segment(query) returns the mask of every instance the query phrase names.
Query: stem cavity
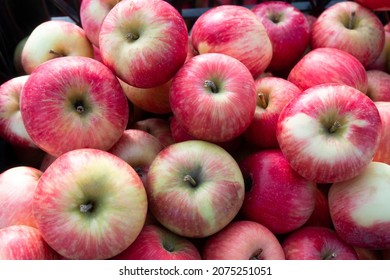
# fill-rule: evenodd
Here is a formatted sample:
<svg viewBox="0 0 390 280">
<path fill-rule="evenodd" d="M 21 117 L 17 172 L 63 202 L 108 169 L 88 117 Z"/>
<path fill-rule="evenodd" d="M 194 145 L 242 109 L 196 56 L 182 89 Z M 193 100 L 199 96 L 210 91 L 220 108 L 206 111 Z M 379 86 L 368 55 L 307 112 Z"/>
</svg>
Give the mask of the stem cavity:
<svg viewBox="0 0 390 280">
<path fill-rule="evenodd" d="M 217 93 L 218 91 L 218 89 L 216 85 L 213 81 L 209 80 L 205 80 L 204 82 L 204 86 L 205 88 L 209 88 L 210 89 L 212 93 Z"/>
</svg>

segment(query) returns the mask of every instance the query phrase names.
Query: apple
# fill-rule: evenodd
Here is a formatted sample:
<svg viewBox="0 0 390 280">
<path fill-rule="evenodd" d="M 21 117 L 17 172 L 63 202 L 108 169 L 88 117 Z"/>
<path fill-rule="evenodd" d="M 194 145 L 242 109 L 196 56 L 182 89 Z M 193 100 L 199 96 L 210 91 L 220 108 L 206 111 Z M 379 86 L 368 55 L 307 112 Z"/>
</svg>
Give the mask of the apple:
<svg viewBox="0 0 390 280">
<path fill-rule="evenodd" d="M 287 260 L 357 260 L 358 256 L 354 248 L 339 237 L 334 230 L 326 227 L 310 226 L 305 226 L 291 233 L 283 240 L 282 245 Z"/>
<path fill-rule="evenodd" d="M 167 82 L 163 84 L 156 87 L 148 88 L 142 88 L 134 87 L 128 84 L 121 80 L 119 80 L 125 94 L 132 104 L 145 111 L 150 113 L 157 114 L 167 114 L 171 113 L 171 107 L 169 101 L 169 92 L 171 84 L 172 79 Z"/>
<path fill-rule="evenodd" d="M 388 202 L 390 195 L 390 165 L 385 163 L 372 161 L 362 172 L 353 178 L 342 182 L 334 183 L 329 190 L 328 196 L 330 212 L 335 229 L 339 236 L 350 245 L 369 249 L 380 250 L 390 249 L 390 238 L 389 234 L 390 226 L 389 206 Z"/>
<path fill-rule="evenodd" d="M 374 101 L 390 101 L 390 74 L 384 71 L 378 70 L 367 70 L 368 84 L 368 89 L 366 94 Z"/>
<path fill-rule="evenodd" d="M 147 182 L 146 181 L 146 175 L 152 162 L 157 155 L 164 147 L 158 139 L 154 136 L 144 131 L 135 129 L 127 129 L 120 138 L 108 152 L 109 152 L 119 157 L 125 161 L 131 166 L 132 166 L 140 177 L 143 183 Z"/>
<path fill-rule="evenodd" d="M 245 7 L 234 5 L 223 5 L 211 8 L 197 18 L 191 29 L 191 38 L 194 49 L 200 54 L 211 53 L 221 53 L 235 58 L 242 62 L 247 67 L 255 79 L 266 70 L 272 59 L 273 50 L 271 41 L 263 24 L 259 21 L 254 13 L 249 9 Z"/>
<path fill-rule="evenodd" d="M 129 117 L 129 108 L 126 97 L 115 75 L 103 64 L 91 58 L 69 56 L 50 60 L 40 66 L 31 74 L 25 84 L 20 97 L 20 110 L 26 130 L 36 145 L 47 153 L 57 157 L 65 152 L 79 148 L 98 148 L 104 150 L 111 148 L 122 135 L 127 125 Z"/>
<path fill-rule="evenodd" d="M 126 83 L 132 86 L 142 88 L 149 88 L 161 85 L 169 81 L 184 63 L 187 57 L 188 41 L 188 32 L 186 24 L 183 18 L 175 8 L 167 2 L 162 0 L 139 1 L 133 0 L 126 0 L 118 3 L 113 7 L 104 19 L 99 34 L 99 46 L 103 62 L 114 71 L 117 76 Z"/>
<path fill-rule="evenodd" d="M 290 3 L 279 1 L 270 1 L 258 4 L 251 8 L 252 12 L 256 15 L 259 20 L 264 26 L 271 41 L 273 53 L 271 61 L 267 69 L 272 72 L 276 72 L 292 68 L 292 67 L 302 56 L 309 45 L 310 39 L 310 28 L 309 23 L 302 11 L 301 11 Z"/>
<path fill-rule="evenodd" d="M 390 164 L 390 133 L 388 129 L 390 125 L 390 102 L 381 102 L 377 101 L 379 102 L 375 102 L 375 104 L 379 112 L 381 119 L 382 123 L 382 127 L 379 145 L 374 155 L 373 160 L 374 161 L 382 162 L 385 163 Z"/>
<path fill-rule="evenodd" d="M 121 253 L 111 259 L 118 260 L 201 260 L 201 256 L 199 251 L 193 243 L 188 239 L 173 233 L 161 226 L 155 225 L 145 225 L 135 241 L 126 249 Z"/>
<path fill-rule="evenodd" d="M 276 137 L 276 126 L 279 115 L 284 106 L 302 92 L 297 86 L 283 78 L 277 77 L 265 77 L 263 78 L 259 78 L 255 80 L 255 84 L 257 96 L 257 104 L 254 117 L 248 128 L 246 130 L 243 135 L 247 142 L 260 148 L 265 149 L 278 148 L 279 146 Z"/>
<path fill-rule="evenodd" d="M 140 178 L 136 172 L 127 162 L 108 152 L 96 149 L 77 149 L 61 155 L 44 171 L 37 185 L 33 201 L 33 212 L 39 229 L 47 243 L 64 257 L 70 259 L 105 259 L 110 258 L 122 252 L 133 242 L 141 231 L 145 221 L 147 212 L 147 200 L 145 188 Z"/>
<path fill-rule="evenodd" d="M 311 45 L 313 49 L 326 47 L 337 48 L 349 53 L 357 58 L 362 64 L 365 67 L 374 62 L 379 56 L 383 49 L 385 41 L 385 33 L 383 24 L 377 15 L 372 11 L 353 1 L 341 1 L 327 8 L 319 15 L 312 28 L 311 35 Z"/>
<path fill-rule="evenodd" d="M 198 139 L 213 142 L 225 142 L 237 137 L 245 131 L 254 117 L 256 106 L 256 95 L 254 79 L 248 69 L 238 60 L 230 56 L 219 53 L 206 53 L 195 56 L 191 59 L 177 72 L 172 81 L 169 98 L 173 114 L 184 129 L 189 134 Z"/>
<path fill-rule="evenodd" d="M 129 127 L 133 129 L 137 129 L 145 131 L 151 134 L 157 138 L 162 144 L 165 148 L 166 147 L 175 142 L 172 136 L 170 125 L 169 121 L 167 119 L 158 117 L 147 117 L 147 118 L 139 120 L 133 123 L 133 124 Z"/>
<path fill-rule="evenodd" d="M 277 127 L 277 137 L 281 150 L 294 170 L 303 177 L 318 183 L 331 183 L 344 181 L 353 178 L 365 169 L 372 159 L 379 143 L 382 126 L 379 112 L 373 101 L 365 94 L 353 87 L 340 84 L 324 84 L 309 88 L 285 106 L 279 116 Z"/>
<path fill-rule="evenodd" d="M 24 225 L 13 225 L 0 229 L 0 260 L 53 260 L 61 258 L 45 241 L 42 236 L 38 229 L 30 226 Z"/>
<path fill-rule="evenodd" d="M 203 249 L 202 254 L 203 259 L 208 260 L 284 260 L 285 258 L 284 252 L 278 239 L 268 228 L 257 222 L 242 220 L 238 220 L 232 222 L 224 228 L 215 234 L 207 238 L 206 242 Z"/>
<path fill-rule="evenodd" d="M 376 11 L 389 11 L 390 9 L 390 2 L 387 0 L 356 0 L 354 1 L 368 8 L 369 9 Z"/>
<path fill-rule="evenodd" d="M 26 74 L 30 74 L 42 63 L 55 58 L 67 56 L 80 56 L 93 58 L 94 56 L 92 44 L 87 38 L 83 29 L 74 23 L 62 20 L 51 20 L 43 22 L 36 26 L 29 36 L 23 48 L 21 56 L 21 61 Z"/>
<path fill-rule="evenodd" d="M 330 214 L 327 192 L 323 191 L 323 190 L 319 184 L 317 184 L 316 191 L 315 207 L 311 215 L 308 220 L 307 220 L 303 226 L 316 226 L 327 227 L 333 229 L 333 223 Z M 326 186 L 327 190 L 330 186 Z"/>
<path fill-rule="evenodd" d="M 384 46 L 381 53 L 375 61 L 367 66 L 366 67 L 367 70 L 379 70 L 384 71 L 389 73 L 390 69 L 389 65 L 390 61 L 390 24 L 386 24 L 385 26 L 384 24 L 385 36 L 385 41 Z"/>
<path fill-rule="evenodd" d="M 42 174 L 42 171 L 30 166 L 14 166 L 16 167 L 11 167 L 4 171 L 0 175 L 0 206 L 1 210 L 0 215 L 0 229 L 8 226 L 21 224 L 29 226 L 36 227 L 35 219 L 33 215 L 32 204 L 35 189 Z"/>
<path fill-rule="evenodd" d="M 200 238 L 212 235 L 230 223 L 238 213 L 244 200 L 244 181 L 239 166 L 232 156 L 225 150 L 217 145 L 209 142 L 198 140 L 191 140 L 172 144 L 161 151 L 152 162 L 147 175 L 145 187 L 148 195 L 149 208 L 154 217 L 165 227 L 172 232 L 185 237 L 194 238 Z"/>
<path fill-rule="evenodd" d="M 26 75 L 26 73 L 23 67 L 22 62 L 22 52 L 25 44 L 28 38 L 28 35 L 27 35 L 20 40 L 15 47 L 13 55 L 13 62 L 16 72 L 18 76 Z"/>
<path fill-rule="evenodd" d="M 354 247 L 355 250 L 358 256 L 358 259 L 361 260 L 381 260 L 383 259 L 381 250 L 373 250 L 365 248 L 358 247 Z"/>
<path fill-rule="evenodd" d="M 368 86 L 368 80 L 366 71 L 363 65 L 355 57 L 344 51 L 333 48 L 317 48 L 310 51 L 297 62 L 287 77 L 288 81 L 293 83 L 302 90 L 305 90 L 313 86 L 326 83 L 339 83 L 354 87 L 364 93 L 366 93 Z"/>
<path fill-rule="evenodd" d="M 104 19 L 111 10 L 117 3 L 122 0 L 82 0 L 80 4 L 79 12 L 81 25 L 87 37 L 92 44 L 97 47 L 99 46 L 99 37 L 100 29 Z"/>
<path fill-rule="evenodd" d="M 243 219 L 257 222 L 263 225 L 275 234 L 284 234 L 295 230 L 303 225 L 310 217 L 315 208 L 316 196 L 316 184 L 302 177 L 291 168 L 289 163 L 280 150 L 276 149 L 272 150 L 261 150 L 250 155 L 239 163 L 245 182 L 245 198 L 240 211 Z"/>
<path fill-rule="evenodd" d="M 27 132 L 24 123 L 22 119 L 20 108 L 20 97 L 22 89 L 30 75 L 23 75 L 12 78 L 0 85 L 0 136 L 11 144 L 16 146 L 23 147 L 37 148 L 36 144 L 33 141 Z"/>
</svg>

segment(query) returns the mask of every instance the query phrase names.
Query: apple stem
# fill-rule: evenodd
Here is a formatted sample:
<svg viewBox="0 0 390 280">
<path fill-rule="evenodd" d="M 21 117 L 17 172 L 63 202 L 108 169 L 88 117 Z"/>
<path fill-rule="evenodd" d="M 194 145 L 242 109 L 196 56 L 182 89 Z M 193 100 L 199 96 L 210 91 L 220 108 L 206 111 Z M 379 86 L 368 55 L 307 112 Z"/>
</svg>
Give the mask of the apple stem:
<svg viewBox="0 0 390 280">
<path fill-rule="evenodd" d="M 63 57 L 64 55 L 58 52 L 51 49 L 50 48 L 49 53 L 54 55 L 58 57 Z"/>
<path fill-rule="evenodd" d="M 93 207 L 93 203 L 91 202 L 87 203 L 89 204 L 81 204 L 80 207 L 80 212 L 85 213 L 89 212 L 91 211 Z"/>
<path fill-rule="evenodd" d="M 204 83 L 204 87 L 206 88 L 210 88 L 211 92 L 213 93 L 217 93 L 218 91 L 218 89 L 216 85 L 213 81 L 209 80 L 205 80 Z"/>
<path fill-rule="evenodd" d="M 267 101 L 264 94 L 262 93 L 258 93 L 259 102 L 258 104 L 264 109 L 268 108 L 267 107 Z"/>
<path fill-rule="evenodd" d="M 332 253 L 328 255 L 324 258 L 322 259 L 325 260 L 332 260 L 336 258 L 336 253 L 332 252 L 334 253 Z"/>
<path fill-rule="evenodd" d="M 79 104 L 76 108 L 76 111 L 81 114 L 82 113 L 85 111 L 84 107 L 80 105 Z"/>
<path fill-rule="evenodd" d="M 348 29 L 353 29 L 355 21 L 356 13 L 354 10 L 352 13 L 351 11 L 351 17 L 349 19 L 348 25 Z"/>
<path fill-rule="evenodd" d="M 188 182 L 189 182 L 191 186 L 196 187 L 197 183 L 194 178 L 190 175 L 188 174 L 189 175 L 185 175 L 183 179 L 183 181 Z"/>
<path fill-rule="evenodd" d="M 140 36 L 131 32 L 128 32 L 126 35 L 126 39 L 129 41 L 136 41 L 139 37 Z"/>
<path fill-rule="evenodd" d="M 249 260 L 261 260 L 261 255 L 263 251 L 263 249 L 261 248 L 256 251 L 255 252 L 250 258 Z"/>
<path fill-rule="evenodd" d="M 341 126 L 340 122 L 336 120 L 330 128 L 329 127 L 329 132 L 332 133 L 336 132 Z"/>
</svg>

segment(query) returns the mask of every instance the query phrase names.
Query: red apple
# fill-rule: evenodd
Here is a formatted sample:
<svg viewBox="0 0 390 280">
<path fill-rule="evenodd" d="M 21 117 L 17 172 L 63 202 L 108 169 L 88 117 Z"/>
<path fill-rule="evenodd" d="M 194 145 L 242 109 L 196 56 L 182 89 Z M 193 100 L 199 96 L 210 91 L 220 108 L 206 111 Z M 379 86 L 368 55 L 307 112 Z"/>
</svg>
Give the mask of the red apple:
<svg viewBox="0 0 390 280">
<path fill-rule="evenodd" d="M 259 20 L 264 26 L 271 41 L 273 53 L 271 62 L 267 68 L 269 71 L 274 72 L 291 69 L 294 64 L 300 59 L 309 45 L 310 37 L 310 28 L 309 23 L 302 11 L 301 11 L 290 3 L 279 1 L 267 1 L 256 5 L 251 9 L 255 14 Z"/>
<path fill-rule="evenodd" d="M 363 65 L 353 56 L 344 51 L 333 48 L 318 48 L 313 50 L 312 50 L 299 60 L 288 75 L 288 80 L 293 83 L 302 90 L 304 90 L 316 85 L 327 83 L 339 83 L 354 87 L 364 93 L 366 93 L 368 86 L 368 81 L 366 71 Z"/>
<path fill-rule="evenodd" d="M 367 71 L 368 83 L 368 89 L 366 94 L 374 101 L 390 101 L 390 74 L 386 72 L 378 70 L 369 70 Z"/>
<path fill-rule="evenodd" d="M 245 198 L 240 212 L 244 219 L 254 221 L 263 225 L 275 234 L 284 234 L 295 230 L 303 225 L 310 217 L 314 209 L 316 200 L 316 184 L 302 177 L 291 168 L 289 163 L 280 150 L 263 150 L 252 154 L 247 157 L 239 164 L 245 180 Z"/>
<path fill-rule="evenodd" d="M 163 145 L 165 147 L 166 147 L 175 142 L 172 136 L 170 125 L 169 121 L 167 119 L 156 117 L 147 117 L 149 118 L 139 120 L 132 124 L 130 128 L 135 129 L 139 129 L 147 132 L 151 134 L 157 138 Z"/>
<path fill-rule="evenodd" d="M 148 197 L 149 207 L 155 218 L 165 227 L 171 231 L 184 237 L 199 238 L 212 235 L 230 223 L 237 214 L 242 205 L 244 197 L 244 181 L 238 164 L 228 152 L 215 144 L 199 140 L 189 140 L 168 146 L 158 154 L 150 166 L 145 185 Z"/>
<path fill-rule="evenodd" d="M 257 104 L 254 117 L 248 128 L 243 134 L 246 141 L 251 144 L 263 149 L 278 148 L 279 146 L 276 137 L 276 127 L 278 118 L 281 111 L 286 104 L 300 94 L 301 94 L 301 90 L 291 82 L 279 77 L 263 77 L 255 80 L 255 84 L 257 96 Z"/>
<path fill-rule="evenodd" d="M 285 258 L 284 252 L 278 239 L 268 228 L 256 222 L 250 221 L 240 220 L 232 222 L 223 229 L 212 236 L 208 237 L 203 249 L 202 254 L 203 259 L 208 260 L 284 260 Z"/>
<path fill-rule="evenodd" d="M 390 132 L 388 128 L 390 125 L 390 102 L 375 102 L 375 104 L 379 112 L 381 119 L 382 123 L 382 127 L 380 140 L 378 148 L 377 148 L 373 158 L 373 161 L 383 162 L 389 164 L 390 164 Z"/>
<path fill-rule="evenodd" d="M 212 142 L 225 142 L 237 137 L 243 133 L 249 125 L 254 116 L 256 105 L 256 96 L 254 79 L 247 68 L 238 60 L 230 56 L 219 53 L 208 53 L 198 55 L 189 60 L 178 72 L 173 79 L 169 96 L 171 107 L 173 114 L 184 129 L 186 131 L 195 138 Z"/>
<path fill-rule="evenodd" d="M 390 214 L 388 201 L 390 198 L 390 165 L 380 162 L 371 162 L 360 174 L 349 180 L 333 184 L 330 189 L 328 198 L 331 217 L 336 231 L 340 237 L 350 244 L 354 246 L 370 249 L 381 250 L 390 249 L 390 235 L 388 234 L 390 229 Z"/>
<path fill-rule="evenodd" d="M 105 64 L 116 73 L 119 78 L 131 86 L 142 88 L 149 88 L 158 86 L 168 82 L 183 64 L 187 56 L 188 42 L 188 32 L 186 24 L 183 18 L 175 8 L 167 2 L 162 0 L 153 0 L 145 1 L 127 0 L 120 2 L 113 7 L 104 19 L 99 34 L 99 46 L 102 58 Z"/>
<path fill-rule="evenodd" d="M 334 230 L 324 227 L 306 226 L 308 227 L 303 227 L 288 235 L 282 243 L 282 246 L 287 260 L 357 260 L 358 256 L 353 247 L 340 238 Z"/>
<path fill-rule="evenodd" d="M 327 227 L 333 229 L 333 223 L 330 214 L 328 201 L 327 192 L 323 191 L 323 190 L 319 184 L 317 184 L 316 193 L 315 205 L 314 210 L 309 218 L 304 225 L 305 226 L 316 226 Z M 330 186 L 326 186 L 327 190 Z"/>
<path fill-rule="evenodd" d="M 147 201 L 146 192 L 142 182 L 135 170 L 126 162 L 113 154 L 97 149 L 77 149 L 61 155 L 44 171 L 37 185 L 33 201 L 33 212 L 39 229 L 46 242 L 55 250 L 67 259 L 105 259 L 113 257 L 127 248 L 136 238 L 142 229 L 146 218 L 147 208 Z"/>
<path fill-rule="evenodd" d="M 211 8 L 200 16 L 195 22 L 191 31 L 191 39 L 195 50 L 200 54 L 211 53 L 220 53 L 228 55 L 239 60 L 247 67 L 254 78 L 258 77 L 267 68 L 271 61 L 272 57 L 272 44 L 264 26 L 257 18 L 255 14 L 249 9 L 245 7 L 234 5 L 224 5 Z"/>
<path fill-rule="evenodd" d="M 24 225 L 13 225 L 0 229 L 0 260 L 50 260 L 59 259 L 60 257 L 45 241 L 37 228 L 32 227 Z"/>
<path fill-rule="evenodd" d="M 91 58 L 69 56 L 50 60 L 39 67 L 31 74 L 22 91 L 20 98 L 21 115 L 27 131 L 34 142 L 39 148 L 54 156 L 58 156 L 65 152 L 78 148 L 97 148 L 108 151 L 121 136 L 126 127 L 129 116 L 129 108 L 126 97 L 116 77 L 105 65 Z"/>
<path fill-rule="evenodd" d="M 379 143 L 382 126 L 380 115 L 373 101 L 360 91 L 350 86 L 338 84 L 324 84 L 309 88 L 286 105 L 280 114 L 277 129 L 277 137 L 281 150 L 294 170 L 303 177 L 318 183 L 329 183 L 345 181 L 354 177 L 364 170 L 372 159 Z"/>
<path fill-rule="evenodd" d="M 123 252 L 112 258 L 116 260 L 200 260 L 201 256 L 199 251 L 193 243 L 188 239 L 173 233 L 161 226 L 153 225 L 145 225 L 135 241 L 126 249 Z"/>
<path fill-rule="evenodd" d="M 389 11 L 390 9 L 390 2 L 387 0 L 355 0 L 355 2 L 359 3 L 364 6 L 375 11 Z"/>
</svg>

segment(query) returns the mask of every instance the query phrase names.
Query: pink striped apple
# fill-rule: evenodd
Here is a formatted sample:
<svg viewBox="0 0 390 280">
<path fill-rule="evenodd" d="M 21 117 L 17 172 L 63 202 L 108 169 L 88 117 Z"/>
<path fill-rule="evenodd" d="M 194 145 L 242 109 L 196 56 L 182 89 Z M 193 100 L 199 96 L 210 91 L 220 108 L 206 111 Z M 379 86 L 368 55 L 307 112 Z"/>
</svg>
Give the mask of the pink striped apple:
<svg viewBox="0 0 390 280">
<path fill-rule="evenodd" d="M 382 128 L 381 132 L 380 141 L 373 158 L 373 161 L 377 161 L 382 162 L 389 164 L 390 164 L 390 132 L 388 128 L 390 125 L 390 102 L 386 102 L 382 101 L 384 102 L 375 102 L 375 104 L 379 112 L 381 118 L 382 124 Z"/>
</svg>

